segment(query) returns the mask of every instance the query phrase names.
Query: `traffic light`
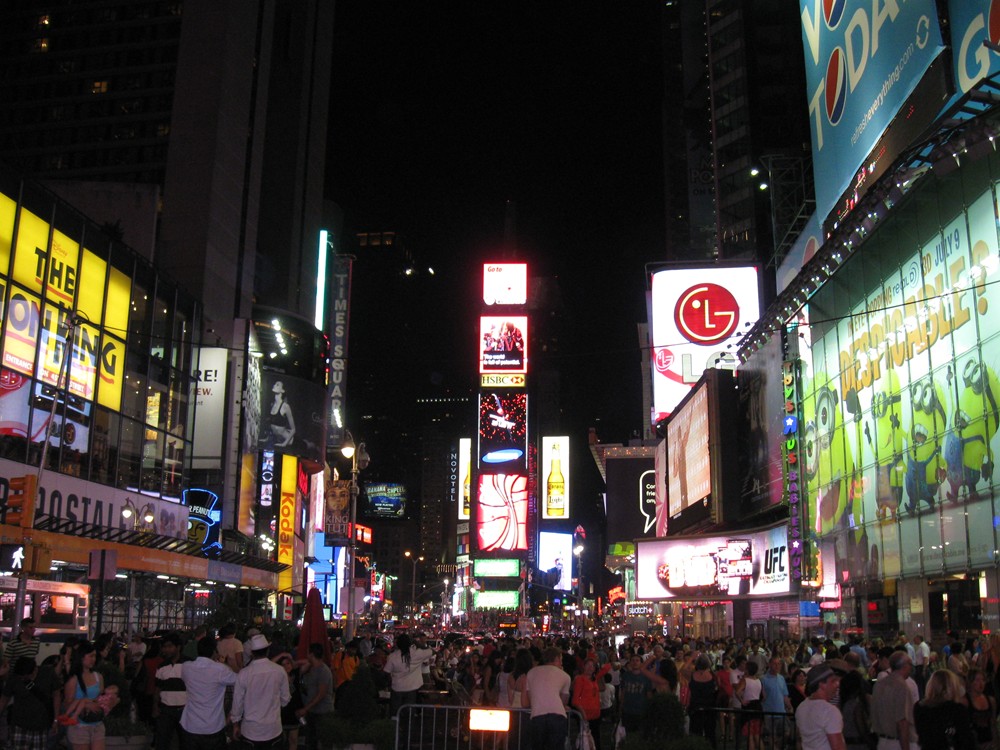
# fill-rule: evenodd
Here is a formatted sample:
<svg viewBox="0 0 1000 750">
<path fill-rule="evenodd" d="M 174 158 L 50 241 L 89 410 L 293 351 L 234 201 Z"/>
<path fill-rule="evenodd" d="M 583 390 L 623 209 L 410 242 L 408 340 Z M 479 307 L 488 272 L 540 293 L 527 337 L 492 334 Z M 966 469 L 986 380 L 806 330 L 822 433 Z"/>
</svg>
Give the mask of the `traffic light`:
<svg viewBox="0 0 1000 750">
<path fill-rule="evenodd" d="M 26 475 L 18 477 L 12 477 L 9 482 L 9 488 L 4 517 L 4 523 L 25 528 L 33 528 L 37 491 L 37 475 Z"/>
</svg>

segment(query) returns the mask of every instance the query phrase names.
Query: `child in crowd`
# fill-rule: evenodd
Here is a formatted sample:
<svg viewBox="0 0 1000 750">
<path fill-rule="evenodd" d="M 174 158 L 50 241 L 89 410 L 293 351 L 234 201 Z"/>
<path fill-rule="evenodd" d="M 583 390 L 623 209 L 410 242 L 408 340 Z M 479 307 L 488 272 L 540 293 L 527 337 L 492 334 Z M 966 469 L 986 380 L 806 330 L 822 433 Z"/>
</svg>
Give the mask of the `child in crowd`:
<svg viewBox="0 0 1000 750">
<path fill-rule="evenodd" d="M 66 711 L 56 719 L 62 725 L 75 725 L 82 721 L 86 723 L 95 723 L 103 720 L 108 713 L 118 704 L 120 699 L 118 685 L 107 685 L 102 693 L 94 700 L 82 698 L 71 701 L 66 707 Z"/>
</svg>

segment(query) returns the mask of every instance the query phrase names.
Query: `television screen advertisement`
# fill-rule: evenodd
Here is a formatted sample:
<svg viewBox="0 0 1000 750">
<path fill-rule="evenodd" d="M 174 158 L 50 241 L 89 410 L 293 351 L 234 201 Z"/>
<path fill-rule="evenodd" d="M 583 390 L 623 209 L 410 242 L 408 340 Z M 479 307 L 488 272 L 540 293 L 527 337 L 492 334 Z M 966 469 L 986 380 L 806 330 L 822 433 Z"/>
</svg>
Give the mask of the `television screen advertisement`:
<svg viewBox="0 0 1000 750">
<path fill-rule="evenodd" d="M 570 516 L 570 496 L 569 436 L 542 437 L 542 452 L 540 481 L 541 501 L 541 516 L 543 520 L 564 520 Z"/>
<path fill-rule="evenodd" d="M 406 517 L 407 507 L 407 494 L 405 485 L 395 483 L 365 483 L 365 493 L 367 500 L 365 506 L 364 515 L 369 518 L 388 519 L 401 519 Z"/>
<path fill-rule="evenodd" d="M 505 373 L 526 374 L 527 368 L 528 316 L 482 316 L 480 320 L 480 374 L 501 374 Z"/>
<path fill-rule="evenodd" d="M 568 591 L 572 589 L 573 565 L 572 555 L 573 537 L 572 533 L 550 532 L 541 531 L 539 535 L 539 546 L 538 563 L 539 575 L 543 580 L 536 579 L 535 583 L 544 585 L 556 590 Z"/>
<path fill-rule="evenodd" d="M 736 369 L 735 345 L 743 334 L 750 329 L 759 317 L 758 269 L 754 266 L 711 266 L 663 269 L 652 274 L 650 299 L 653 397 L 653 422 L 657 423 L 669 416 L 707 369 Z"/>
<path fill-rule="evenodd" d="M 478 477 L 477 500 L 475 507 L 475 521 L 477 550 L 482 553 L 497 553 L 526 552 L 528 548 L 527 531 L 528 503 L 528 478 L 522 474 L 500 474 L 480 473 Z"/>
<path fill-rule="evenodd" d="M 258 435 L 258 448 L 301 457 L 320 464 L 324 461 L 326 393 L 324 387 L 303 379 L 265 370 L 262 375 L 264 393 Z"/>
<path fill-rule="evenodd" d="M 724 599 L 781 595 L 791 593 L 791 583 L 786 526 L 782 525 L 764 530 L 734 531 L 727 535 L 637 541 L 637 597 L 642 600 L 685 599 Z"/>
<path fill-rule="evenodd" d="M 484 391 L 479 394 L 479 425 L 478 464 L 481 471 L 501 472 L 524 471 L 526 467 L 527 439 L 527 395 L 522 392 Z"/>
<path fill-rule="evenodd" d="M 487 305 L 525 305 L 527 300 L 527 276 L 526 263 L 489 263 L 484 265 L 483 272 L 483 302 Z"/>
<path fill-rule="evenodd" d="M 904 3 L 871 3 L 866 0 L 800 0 L 809 117 L 811 130 L 814 172 L 825 177 L 815 183 L 817 211 L 821 218 L 827 216 L 842 195 L 850 186 L 855 174 L 943 48 L 935 0 L 908 0 Z"/>
<path fill-rule="evenodd" d="M 712 494 L 712 477 L 709 444 L 709 387 L 703 383 L 667 425 L 668 497 L 670 517 L 674 518 L 687 508 L 700 502 Z"/>
</svg>

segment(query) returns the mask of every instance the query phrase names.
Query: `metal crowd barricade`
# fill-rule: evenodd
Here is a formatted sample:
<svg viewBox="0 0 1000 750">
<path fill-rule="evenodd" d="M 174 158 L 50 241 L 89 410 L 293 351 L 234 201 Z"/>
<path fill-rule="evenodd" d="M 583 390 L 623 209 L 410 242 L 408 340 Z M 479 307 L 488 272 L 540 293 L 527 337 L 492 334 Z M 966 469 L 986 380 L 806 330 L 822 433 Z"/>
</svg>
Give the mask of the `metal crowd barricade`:
<svg viewBox="0 0 1000 750">
<path fill-rule="evenodd" d="M 525 708 L 503 709 L 488 706 L 407 704 L 401 707 L 397 716 L 395 748 L 418 750 L 530 750 L 530 710 Z M 579 712 L 568 708 L 570 747 L 575 747 L 584 719 Z M 501 726 L 506 723 L 507 729 L 472 728 L 480 724 L 481 717 L 488 727 L 490 719 L 498 719 Z M 473 711 L 492 712 L 492 716 L 473 716 Z"/>
<path fill-rule="evenodd" d="M 688 733 L 705 737 L 715 750 L 747 750 L 750 746 L 750 735 L 759 728 L 759 742 L 755 745 L 760 750 L 796 750 L 798 738 L 794 718 L 791 714 L 727 708 L 703 708 L 689 710 Z"/>
</svg>

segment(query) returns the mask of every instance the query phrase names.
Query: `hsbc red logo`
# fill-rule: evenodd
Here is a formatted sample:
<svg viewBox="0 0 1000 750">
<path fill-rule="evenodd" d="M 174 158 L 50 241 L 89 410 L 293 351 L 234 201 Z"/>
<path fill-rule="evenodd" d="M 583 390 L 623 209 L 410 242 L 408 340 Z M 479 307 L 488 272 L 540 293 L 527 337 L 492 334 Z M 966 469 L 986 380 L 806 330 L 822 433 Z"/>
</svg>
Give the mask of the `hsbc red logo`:
<svg viewBox="0 0 1000 750">
<path fill-rule="evenodd" d="M 2 370 L 0 373 L 0 390 L 17 390 L 23 385 L 25 378 L 19 374 L 9 370 Z"/>
<path fill-rule="evenodd" d="M 708 346 L 729 338 L 736 329 L 740 318 L 739 304 L 731 292 L 720 285 L 709 283 L 702 283 L 689 288 L 680 295 L 674 310 L 674 320 L 678 330 L 687 340 L 695 344 Z"/>
<path fill-rule="evenodd" d="M 667 347 L 662 347 L 655 350 L 654 357 L 654 365 L 657 371 L 662 374 L 668 372 L 675 358 L 672 352 Z"/>
</svg>

